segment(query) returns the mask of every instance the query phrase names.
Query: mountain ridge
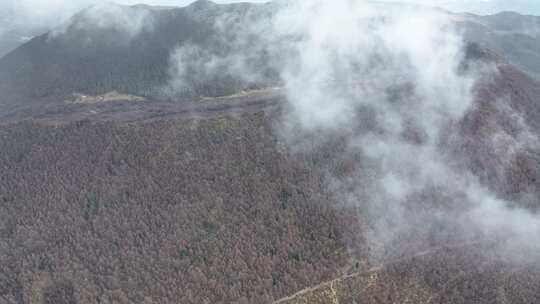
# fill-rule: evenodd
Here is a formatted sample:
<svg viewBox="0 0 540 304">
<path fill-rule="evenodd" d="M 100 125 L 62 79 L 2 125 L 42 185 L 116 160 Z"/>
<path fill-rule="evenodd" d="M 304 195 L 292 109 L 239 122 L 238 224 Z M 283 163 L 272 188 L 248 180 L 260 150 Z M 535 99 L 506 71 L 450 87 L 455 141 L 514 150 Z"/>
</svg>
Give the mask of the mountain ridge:
<svg viewBox="0 0 540 304">
<path fill-rule="evenodd" d="M 136 16 L 137 32 L 124 32 L 120 24 L 104 25 L 116 27 L 115 31 L 107 31 L 100 27 L 88 27 L 86 19 L 94 20 L 91 9 L 78 13 L 63 29 L 50 32 L 37 37 L 0 59 L 0 89 L 3 93 L 3 104 L 12 99 L 19 99 L 12 106 L 49 96 L 55 96 L 64 99 L 71 94 L 101 95 L 113 90 L 154 100 L 172 99 L 165 90 L 171 78 L 170 59 L 176 48 L 187 43 L 221 56 L 229 56 L 227 42 L 222 40 L 223 33 L 216 30 L 215 22 L 221 18 L 238 17 L 231 26 L 242 27 L 242 23 L 248 23 L 251 15 L 268 17 L 274 10 L 272 3 L 262 4 L 239 3 L 222 5 L 207 1 L 199 1 L 185 7 L 153 10 L 145 6 L 121 6 L 121 13 L 127 17 Z M 485 28 L 487 17 L 468 17 L 464 22 L 458 21 L 465 29 L 467 39 L 508 57 L 510 61 L 535 74 L 540 73 L 540 65 L 529 63 L 540 57 L 540 50 L 533 42 L 540 38 L 525 36 L 519 33 L 512 35 L 507 34 L 489 37 L 490 30 Z M 188 80 L 190 89 L 176 97 L 189 99 L 203 95 L 212 96 L 225 95 L 253 87 L 276 86 L 279 82 L 275 75 L 260 81 L 246 81 L 232 75 L 225 75 L 212 79 L 196 82 Z M 520 41 L 530 47 L 521 51 L 517 48 L 508 49 L 507 44 Z M 271 67 L 264 66 L 264 57 L 258 60 L 261 65 L 257 70 L 268 70 L 267 74 L 275 73 Z M 245 50 L 259 56 L 258 51 Z M 36 58 L 48 58 L 41 62 Z M 226 33 L 232 36 L 236 33 Z"/>
</svg>

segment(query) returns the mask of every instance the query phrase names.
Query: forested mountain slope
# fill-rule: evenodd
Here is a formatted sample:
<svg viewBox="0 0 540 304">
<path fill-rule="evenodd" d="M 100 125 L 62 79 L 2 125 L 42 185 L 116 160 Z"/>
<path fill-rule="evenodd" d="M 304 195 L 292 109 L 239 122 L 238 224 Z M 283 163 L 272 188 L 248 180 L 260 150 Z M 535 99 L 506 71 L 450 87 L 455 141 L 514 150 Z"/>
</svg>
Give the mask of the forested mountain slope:
<svg viewBox="0 0 540 304">
<path fill-rule="evenodd" d="M 479 16 L 467 14 L 460 15 L 456 15 L 456 19 L 465 32 L 465 37 L 471 41 L 473 41 L 493 50 L 506 57 L 509 61 L 536 76 L 540 75 L 540 17 L 523 15 L 511 12 L 504 12 L 498 14 L 486 16 Z"/>
<path fill-rule="evenodd" d="M 299 96 L 319 87 L 346 93 L 323 99 L 325 105 L 348 98 L 358 103 L 346 111 L 355 115 L 349 125 L 305 130 L 295 118 L 290 87 L 283 86 L 263 47 L 231 43 L 237 32 L 216 25 L 241 25 L 270 17 L 276 8 L 273 4 L 247 4 L 219 5 L 202 0 L 184 8 L 127 7 L 115 6 L 99 13 L 115 13 L 118 19 L 96 19 L 95 10 L 80 12 L 71 22 L 20 47 L 0 61 L 0 303 L 72 304 L 80 303 L 536 303 L 540 297 L 540 266 L 534 248 L 535 217 L 540 207 L 539 82 L 503 56 L 477 43 L 465 43 L 456 73 L 461 81 L 482 65 L 480 81 L 470 87 L 472 100 L 462 116 L 448 120 L 429 147 L 427 132 L 413 118 L 429 119 L 435 111 L 417 106 L 423 89 L 412 75 L 398 69 L 411 62 L 397 61 L 398 76 L 381 89 L 365 75 L 339 75 L 318 83 L 300 82 Z M 407 162 L 405 152 L 434 150 L 448 168 L 460 173 L 443 180 L 478 180 L 478 188 L 512 204 L 496 220 L 507 232 L 490 234 L 489 227 L 472 222 L 495 217 L 485 209 L 475 214 L 466 192 L 431 181 L 401 196 L 401 185 L 391 178 L 388 182 L 404 204 L 385 204 L 386 195 L 369 182 L 383 177 L 385 162 L 369 156 L 363 137 L 393 138 L 399 145 L 380 148 L 402 162 L 386 170 L 397 174 Z M 200 74 L 196 68 L 185 70 L 183 90 L 171 95 L 166 91 L 171 77 L 171 52 L 178 50 L 199 56 L 212 73 Z M 395 139 L 377 112 L 379 103 L 389 103 L 388 111 L 405 108 L 417 110 Z M 255 78 L 244 78 L 215 66 L 211 55 L 229 59 L 239 51 L 252 55 L 241 71 L 259 70 Z M 363 103 L 368 95 L 385 96 L 376 104 Z M 520 222 L 508 214 L 531 220 L 518 227 L 504 224 Z M 451 84 L 445 82 L 434 97 L 441 98 Z M 388 64 L 375 55 L 373 66 Z M 135 20 L 134 26 L 127 29 L 121 23 Z M 303 102 L 320 97 L 313 93 Z M 413 154 L 415 161 L 424 155 Z"/>
<path fill-rule="evenodd" d="M 132 102 L 120 103 L 114 111 L 102 104 L 84 104 L 51 116 L 37 116 L 35 122 L 4 122 L 0 130 L 1 158 L 1 248 L 1 299 L 7 303 L 256 303 L 271 303 L 306 288 L 315 287 L 282 303 L 332 303 L 338 296 L 340 303 L 385 303 L 417 299 L 419 303 L 467 303 L 481 299 L 489 302 L 492 296 L 500 303 L 529 303 L 540 296 L 528 282 L 535 282 L 539 272 L 534 262 L 525 271 L 500 257 L 489 255 L 489 243 L 462 243 L 457 239 L 435 233 L 404 235 L 404 240 L 388 248 L 388 263 L 399 257 L 399 262 L 364 273 L 380 264 L 370 262 L 363 237 L 370 228 L 361 211 L 338 203 L 330 191 L 327 170 L 346 181 L 351 171 L 355 156 L 347 154 L 346 139 L 338 137 L 308 154 L 290 151 L 275 129 L 283 108 L 283 100 L 234 109 L 250 99 L 222 99 L 206 106 L 197 101 L 188 112 L 175 112 L 159 102 L 146 109 Z M 498 159 L 481 157 L 491 143 L 470 130 L 484 130 L 498 121 L 485 109 L 473 111 L 463 123 L 463 158 L 474 166 L 477 174 L 492 177 L 491 166 L 480 161 Z M 511 94 L 512 108 L 535 114 L 537 104 L 523 97 L 535 95 L 539 84 L 511 66 L 502 65 L 499 85 L 485 88 L 480 97 L 490 94 Z M 503 195 L 519 196 L 522 190 L 537 186 L 538 174 L 533 151 L 523 151 L 515 161 L 528 163 L 527 167 L 509 166 L 507 180 L 486 178 L 485 182 Z M 214 112 L 213 107 L 228 103 L 237 105 Z M 410 205 L 415 214 L 431 206 Z M 397 247 L 406 255 L 400 257 L 392 254 Z M 479 107 L 490 107 L 483 100 L 479 99 Z M 428 245 L 420 253 L 416 244 Z M 451 247 L 431 250 L 445 244 Z M 139 114 L 131 117 L 130 108 Z M 92 111 L 96 114 L 79 116 Z"/>
<path fill-rule="evenodd" d="M 271 112 L 260 111 L 235 117 L 220 115 L 199 120 L 186 118 L 128 123 L 85 121 L 50 125 L 42 123 L 23 122 L 3 126 L 0 130 L 1 157 L 0 208 L 0 246 L 3 250 L 0 259 L 0 299 L 5 303 L 267 303 L 310 285 L 333 278 L 348 261 L 347 243 L 360 241 L 349 239 L 361 236 L 357 222 L 344 211 L 333 209 L 320 174 L 305 165 L 311 160 L 292 156 L 281 148 L 271 129 Z"/>
<path fill-rule="evenodd" d="M 209 1 L 198 1 L 188 7 L 178 8 L 156 8 L 149 6 L 119 6 L 90 8 L 74 16 L 69 22 L 54 30 L 33 39 L 0 60 L 0 91 L 2 95 L 1 104 L 13 104 L 13 99 L 19 105 L 43 98 L 52 97 L 59 99 L 71 97 L 75 93 L 98 95 L 115 90 L 124 93 L 156 99 L 170 99 L 170 96 L 163 92 L 170 78 L 170 56 L 176 48 L 182 45 L 192 44 L 227 54 L 229 48 L 215 25 L 219 18 L 235 16 L 240 19 L 233 22 L 248 24 L 248 19 L 271 12 L 272 8 L 270 4 L 244 4 L 219 5 Z M 227 95 L 254 84 L 243 82 L 229 75 L 213 75 L 210 79 L 190 79 L 190 91 L 181 93 L 178 98 L 187 97 Z M 114 20 L 116 14 L 117 21 L 107 21 L 107 18 Z"/>
</svg>

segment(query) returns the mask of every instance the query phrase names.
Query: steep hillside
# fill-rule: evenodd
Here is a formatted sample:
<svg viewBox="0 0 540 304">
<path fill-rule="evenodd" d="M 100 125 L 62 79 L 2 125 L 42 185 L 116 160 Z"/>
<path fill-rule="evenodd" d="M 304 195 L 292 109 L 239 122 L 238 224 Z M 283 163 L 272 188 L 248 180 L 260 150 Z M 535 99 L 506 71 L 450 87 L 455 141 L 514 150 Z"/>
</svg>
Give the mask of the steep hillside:
<svg viewBox="0 0 540 304">
<path fill-rule="evenodd" d="M 449 143 L 453 150 L 465 160 L 465 164 L 490 188 L 504 198 L 517 201 L 534 208 L 540 207 L 538 178 L 540 178 L 540 163 L 538 147 L 534 134 L 540 134 L 540 125 L 537 118 L 540 113 L 540 106 L 538 102 L 540 94 L 540 83 L 536 80 L 510 64 L 501 64 L 497 75 L 491 84 L 479 89 L 477 101 L 472 109 L 463 119 L 459 128 L 457 140 Z M 524 141 L 525 145 L 519 145 L 520 138 Z"/>
<path fill-rule="evenodd" d="M 506 57 L 509 61 L 536 76 L 540 75 L 540 17 L 523 15 L 510 12 L 505 12 L 494 15 L 480 16 L 467 14 L 461 15 L 456 15 L 459 24 L 465 32 L 466 38 L 494 51 Z"/>
<path fill-rule="evenodd" d="M 74 16 L 69 22 L 50 32 L 35 38 L 0 60 L 0 91 L 3 97 L 1 104 L 7 103 L 20 105 L 44 98 L 51 97 L 59 99 L 68 98 L 75 93 L 95 95 L 114 91 L 163 100 L 171 97 L 163 92 L 170 78 L 170 56 L 178 46 L 191 44 L 223 53 L 229 52 L 227 42 L 215 28 L 215 24 L 222 18 L 233 15 L 240 19 L 231 22 L 249 24 L 247 19 L 262 14 L 271 9 L 271 5 L 243 4 L 219 5 L 209 1 L 198 1 L 187 7 L 181 8 L 157 8 L 149 6 L 118 6 L 114 5 L 90 8 Z M 255 84 L 243 82 L 230 75 L 212 75 L 210 79 L 189 79 L 191 90 L 180 94 L 177 98 L 200 96 L 213 96 L 226 95 Z"/>
<path fill-rule="evenodd" d="M 31 39 L 31 33 L 19 32 L 8 28 L 4 28 L 3 31 L 0 31 L 0 57 L 2 57 L 19 46 Z M 0 22 L 0 28 L 2 25 Z"/>
</svg>

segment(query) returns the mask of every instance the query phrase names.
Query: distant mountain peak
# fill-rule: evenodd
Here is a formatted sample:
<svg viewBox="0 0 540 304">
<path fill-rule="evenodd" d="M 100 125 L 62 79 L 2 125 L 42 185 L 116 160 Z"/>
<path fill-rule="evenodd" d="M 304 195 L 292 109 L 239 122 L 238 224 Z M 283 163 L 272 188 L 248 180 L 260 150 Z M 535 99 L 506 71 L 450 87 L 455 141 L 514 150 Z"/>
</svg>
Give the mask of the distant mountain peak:
<svg viewBox="0 0 540 304">
<path fill-rule="evenodd" d="M 217 5 L 215 2 L 208 0 L 198 0 L 189 5 L 189 7 L 197 9 L 207 9 L 213 7 Z"/>
</svg>

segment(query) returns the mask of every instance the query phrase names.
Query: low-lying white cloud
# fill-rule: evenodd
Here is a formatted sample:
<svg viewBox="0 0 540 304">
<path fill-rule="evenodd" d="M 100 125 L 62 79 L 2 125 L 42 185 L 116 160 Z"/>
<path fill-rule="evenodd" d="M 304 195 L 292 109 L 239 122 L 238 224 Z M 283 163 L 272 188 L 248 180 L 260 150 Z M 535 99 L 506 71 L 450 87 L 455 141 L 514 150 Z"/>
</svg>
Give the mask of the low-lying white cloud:
<svg viewBox="0 0 540 304">
<path fill-rule="evenodd" d="M 430 245 L 428 240 L 434 235 L 450 235 L 456 240 L 504 240 L 500 253 L 528 252 L 531 257 L 540 238 L 540 218 L 537 214 L 502 199 L 480 180 L 470 168 L 461 165 L 447 138 L 467 136 L 459 133 L 458 127 L 464 118 L 475 106 L 475 87 L 489 84 L 498 73 L 494 63 L 470 62 L 465 66 L 466 46 L 449 15 L 441 11 L 426 8 L 376 5 L 367 1 L 337 0 L 297 1 L 281 2 L 270 17 L 244 23 L 229 23 L 227 14 L 215 24 L 215 31 L 234 52 L 226 53 L 187 44 L 176 49 L 171 58 L 173 70 L 170 88 L 189 90 L 192 83 L 185 80 L 190 76 L 200 79 L 227 74 L 242 80 L 258 80 L 257 69 L 248 63 L 261 54 L 267 54 L 267 62 L 278 73 L 288 100 L 287 112 L 281 127 L 283 138 L 293 150 L 308 153 L 316 151 L 332 137 L 345 139 L 346 149 L 333 151 L 335 160 L 356 156 L 356 165 L 345 178 L 328 173 L 331 188 L 336 199 L 347 205 L 356 207 L 363 222 L 371 256 L 375 260 L 408 253 Z M 494 150 L 489 156 L 501 181 L 518 153 L 538 147 L 538 140 L 525 121 L 503 97 L 490 101 L 494 112 L 513 121 L 513 132 L 509 133 L 495 121 L 487 122 L 491 126 L 482 148 Z M 257 52 L 243 52 L 255 44 Z"/>
<path fill-rule="evenodd" d="M 456 161 L 450 149 L 444 145 L 445 139 L 472 108 L 475 98 L 475 86 L 490 79 L 487 75 L 497 72 L 492 65 L 480 63 L 464 68 L 466 46 L 448 16 L 440 11 L 409 7 L 380 7 L 365 1 L 337 0 L 333 1 L 316 0 L 312 1 L 290 1 L 276 18 L 275 29 L 280 36 L 302 37 L 294 43 L 292 61 L 280 70 L 292 111 L 288 125 L 295 125 L 309 135 L 320 131 L 322 143 L 329 134 L 348 134 L 345 153 L 362 155 L 362 164 L 352 179 L 333 178 L 337 197 L 358 208 L 361 216 L 370 224 L 367 233 L 373 258 L 380 258 L 402 238 L 413 233 L 420 240 L 433 233 L 432 225 L 462 231 L 462 238 L 473 238 L 481 234 L 488 239 L 504 237 L 513 245 L 536 244 L 540 239 L 540 216 L 521 208 L 513 207 L 483 186 L 470 169 L 454 165 Z M 522 132 L 517 136 L 511 135 L 515 149 L 534 146 L 536 142 L 535 136 L 522 125 Z M 507 135 L 494 128 L 490 135 L 495 140 Z M 367 116 L 372 122 L 370 128 L 358 127 Z M 299 138 L 290 139 L 291 144 L 300 141 L 304 136 L 301 131 Z M 508 111 L 503 104 L 498 105 L 498 111 Z"/>
<path fill-rule="evenodd" d="M 123 6 L 109 3 L 95 4 L 84 11 L 75 19 L 72 18 L 51 30 L 51 37 L 57 36 L 65 33 L 69 30 L 81 31 L 90 30 L 98 30 L 112 32 L 118 32 L 118 41 L 127 41 L 135 37 L 144 30 L 151 31 L 154 25 L 154 21 L 152 16 L 148 10 L 143 8 L 130 8 Z M 84 39 L 86 37 L 79 37 Z"/>
</svg>

